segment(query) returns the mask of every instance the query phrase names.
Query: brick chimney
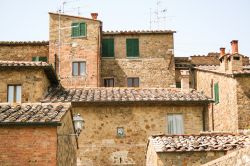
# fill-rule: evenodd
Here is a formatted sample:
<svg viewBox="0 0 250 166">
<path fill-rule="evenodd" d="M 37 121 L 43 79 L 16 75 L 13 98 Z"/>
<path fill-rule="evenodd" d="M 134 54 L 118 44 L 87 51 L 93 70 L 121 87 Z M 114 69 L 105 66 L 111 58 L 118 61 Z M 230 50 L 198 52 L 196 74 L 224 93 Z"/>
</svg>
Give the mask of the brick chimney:
<svg viewBox="0 0 250 166">
<path fill-rule="evenodd" d="M 98 14 L 99 13 L 91 13 L 91 15 L 92 19 L 97 20 Z"/>
<path fill-rule="evenodd" d="M 189 70 L 183 70 L 179 71 L 181 72 L 181 89 L 185 91 L 189 90 Z"/>
<path fill-rule="evenodd" d="M 226 48 L 222 47 L 220 49 L 220 57 L 224 56 L 225 54 L 225 49 Z"/>
<path fill-rule="evenodd" d="M 219 56 L 220 64 L 220 71 L 222 72 L 226 72 L 228 69 L 228 65 L 227 56 L 225 56 L 226 52 L 225 54 L 225 49 L 226 48 L 222 47 L 220 49 L 220 58 Z"/>
<path fill-rule="evenodd" d="M 238 53 L 238 40 L 232 40 L 231 42 L 231 46 L 232 54 Z"/>
</svg>

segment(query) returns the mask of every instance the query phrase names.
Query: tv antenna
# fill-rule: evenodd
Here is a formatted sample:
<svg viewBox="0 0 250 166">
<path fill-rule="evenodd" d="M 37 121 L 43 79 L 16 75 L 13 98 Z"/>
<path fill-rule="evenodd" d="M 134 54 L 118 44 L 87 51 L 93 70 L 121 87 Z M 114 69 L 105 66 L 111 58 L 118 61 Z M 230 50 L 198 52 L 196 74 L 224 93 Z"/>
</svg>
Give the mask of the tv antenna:
<svg viewBox="0 0 250 166">
<path fill-rule="evenodd" d="M 78 16 L 79 15 L 81 14 L 80 9 L 84 7 L 76 6 L 77 5 L 74 3 L 81 1 L 79 0 L 62 0 L 60 4 L 60 6 L 58 12 L 58 13 L 62 13 L 62 14 L 70 12 L 77 12 Z M 73 5 L 77 7 L 72 7 L 72 5 Z"/>
<path fill-rule="evenodd" d="M 156 7 L 152 12 L 152 8 L 150 8 L 150 29 L 158 29 L 158 30 L 162 28 L 164 28 L 165 30 L 166 22 L 166 18 L 167 10 L 166 8 L 162 8 L 162 1 L 158 0 L 156 0 Z"/>
</svg>

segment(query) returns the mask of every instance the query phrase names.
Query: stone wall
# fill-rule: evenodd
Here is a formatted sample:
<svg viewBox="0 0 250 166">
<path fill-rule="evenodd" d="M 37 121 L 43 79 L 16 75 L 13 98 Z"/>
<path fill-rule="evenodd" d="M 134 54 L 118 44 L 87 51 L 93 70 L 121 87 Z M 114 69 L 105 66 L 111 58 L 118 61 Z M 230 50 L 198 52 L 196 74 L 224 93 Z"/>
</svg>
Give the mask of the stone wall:
<svg viewBox="0 0 250 166">
<path fill-rule="evenodd" d="M 71 114 L 71 111 L 68 111 L 61 121 L 62 121 L 62 126 L 59 126 L 57 132 L 58 143 L 57 150 L 57 165 L 60 166 L 76 166 L 77 164 L 77 138 L 75 135 L 71 135 L 75 133 L 74 130 L 73 122 Z"/>
<path fill-rule="evenodd" d="M 28 43 L 20 44 L 14 43 L 10 44 L 6 44 L 0 43 L 0 60 L 9 61 L 32 61 L 32 57 L 39 56 L 43 56 L 48 57 L 49 53 L 49 43 L 47 42 L 41 42 L 37 44 L 31 44 L 33 43 L 27 44 Z"/>
<path fill-rule="evenodd" d="M 90 165 L 99 166 L 122 165 L 129 165 L 144 166 L 146 161 L 145 160 L 147 141 L 149 136 L 157 134 L 167 134 L 167 122 L 166 118 L 168 113 L 182 113 L 184 120 L 184 130 L 185 134 L 199 134 L 199 132 L 203 130 L 203 119 L 202 114 L 203 110 L 203 106 L 177 106 L 149 105 L 143 105 L 111 106 L 113 105 L 105 106 L 83 106 L 73 107 L 74 112 L 84 115 L 85 124 L 85 128 L 80 135 L 79 140 L 78 164 L 81 166 L 92 166 Z M 117 136 L 117 127 L 123 127 L 126 135 L 122 137 Z"/>
<path fill-rule="evenodd" d="M 56 166 L 56 152 L 57 144 L 56 131 L 56 127 L 39 127 L 17 126 L 13 127 L 1 126 L 0 129 L 0 165 L 13 166 L 18 166 L 22 165 L 29 166 L 33 165 L 40 166 L 45 166 L 43 165 L 52 166 Z"/>
<path fill-rule="evenodd" d="M 127 77 L 139 77 L 140 83 L 140 87 L 168 87 L 171 85 L 175 84 L 175 73 L 174 56 L 170 50 L 174 48 L 173 39 L 173 34 L 169 34 L 148 34 L 126 35 L 104 35 L 103 38 L 114 38 L 114 48 L 115 58 L 102 58 L 101 63 L 101 74 L 102 82 L 101 86 L 103 86 L 103 79 L 113 77 L 115 81 L 115 87 L 127 87 Z M 139 57 L 135 58 L 127 58 L 126 53 L 126 38 L 139 38 Z"/>
<path fill-rule="evenodd" d="M 212 161 L 207 163 L 201 166 L 248 166 L 250 163 L 250 147 L 248 147 L 230 153 L 224 156 Z"/>
<path fill-rule="evenodd" d="M 237 90 L 237 83 L 235 79 L 231 77 L 221 74 L 211 73 L 213 72 L 199 71 L 200 70 L 196 71 L 196 82 L 197 90 L 199 91 L 203 91 L 207 96 L 212 97 L 212 93 L 214 93 L 214 89 L 215 88 L 211 87 L 211 82 L 213 82 L 213 84 L 218 82 L 219 88 L 219 103 L 217 104 L 211 104 L 209 108 L 209 130 L 212 130 L 212 121 L 214 121 L 214 130 L 217 131 L 234 131 L 238 130 L 239 126 L 238 121 L 238 115 L 237 94 L 236 96 Z"/>
<path fill-rule="evenodd" d="M 63 15 L 60 16 L 60 24 L 62 28 L 60 37 L 61 39 L 60 54 L 59 51 L 58 41 L 59 35 L 58 27 L 59 21 L 59 15 L 50 13 L 50 38 L 49 63 L 53 64 L 59 76 L 60 76 L 61 82 L 64 87 L 70 87 L 74 88 L 81 87 L 96 87 L 99 85 L 100 75 L 100 51 L 101 27 L 101 22 L 96 20 L 81 18 L 83 17 L 78 17 Z M 72 22 L 85 22 L 87 25 L 87 37 L 71 37 L 71 26 Z M 86 75 L 80 76 L 72 76 L 72 62 L 76 61 L 86 61 Z M 58 64 L 60 60 L 60 73 Z M 56 68 L 55 66 L 56 61 Z"/>
<path fill-rule="evenodd" d="M 237 83 L 237 99 L 238 111 L 239 125 L 239 129 L 250 129 L 250 85 L 250 78 L 249 76 L 245 76 L 243 77 L 236 77 Z"/>
<path fill-rule="evenodd" d="M 17 69 L 19 70 L 14 69 L 10 69 L 0 70 L 0 102 L 5 103 L 3 102 L 7 102 L 8 85 L 13 85 L 13 84 L 22 86 L 21 91 L 22 102 L 24 103 L 35 102 L 40 102 L 40 101 L 44 96 L 44 95 L 47 91 L 50 84 L 43 70 L 44 69 L 39 69 L 33 68 L 31 69 Z"/>
<path fill-rule="evenodd" d="M 193 56 L 189 57 L 191 58 L 191 64 L 196 65 L 219 65 L 220 63 L 219 58 L 218 60 L 219 54 L 214 54 L 216 55 L 208 56 Z"/>
</svg>

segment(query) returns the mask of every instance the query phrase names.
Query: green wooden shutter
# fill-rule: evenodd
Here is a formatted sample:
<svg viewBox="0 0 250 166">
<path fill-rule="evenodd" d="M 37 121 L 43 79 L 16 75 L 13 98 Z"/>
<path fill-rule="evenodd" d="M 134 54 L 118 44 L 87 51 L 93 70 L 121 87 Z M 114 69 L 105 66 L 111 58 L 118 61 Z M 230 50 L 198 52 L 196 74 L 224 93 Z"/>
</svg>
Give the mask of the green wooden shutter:
<svg viewBox="0 0 250 166">
<path fill-rule="evenodd" d="M 139 39 L 127 39 L 126 42 L 127 53 L 127 57 L 138 57 L 139 55 Z"/>
<path fill-rule="evenodd" d="M 39 57 L 39 61 L 46 62 L 47 62 L 47 57 Z"/>
<path fill-rule="evenodd" d="M 114 39 L 112 38 L 110 39 L 103 39 L 102 42 L 102 57 L 114 57 Z"/>
<path fill-rule="evenodd" d="M 218 104 L 219 102 L 219 87 L 218 83 L 215 83 L 214 86 L 214 94 L 215 104 Z"/>
<path fill-rule="evenodd" d="M 37 57 L 32 57 L 32 61 L 36 62 L 36 61 L 40 60 L 38 58 L 40 57 L 35 56 Z"/>
<path fill-rule="evenodd" d="M 72 30 L 71 36 L 73 37 L 75 37 L 79 36 L 79 23 L 73 23 L 71 24 Z"/>
<path fill-rule="evenodd" d="M 79 35 L 82 36 L 86 36 L 86 23 L 80 23 L 79 27 L 80 33 Z"/>
</svg>

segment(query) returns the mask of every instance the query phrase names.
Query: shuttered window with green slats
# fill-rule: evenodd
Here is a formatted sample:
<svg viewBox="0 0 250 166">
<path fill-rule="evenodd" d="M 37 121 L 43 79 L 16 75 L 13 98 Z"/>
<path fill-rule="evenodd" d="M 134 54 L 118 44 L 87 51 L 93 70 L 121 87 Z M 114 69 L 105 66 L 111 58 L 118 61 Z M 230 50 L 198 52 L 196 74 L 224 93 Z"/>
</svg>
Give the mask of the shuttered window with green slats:
<svg viewBox="0 0 250 166">
<path fill-rule="evenodd" d="M 218 104 L 219 102 L 219 87 L 218 83 L 215 83 L 214 86 L 214 96 L 215 104 Z"/>
<path fill-rule="evenodd" d="M 42 61 L 43 62 L 47 62 L 47 57 L 43 56 L 34 56 L 36 57 L 32 57 L 32 61 L 37 62 Z"/>
<path fill-rule="evenodd" d="M 114 39 L 112 38 L 108 38 L 110 39 L 103 39 L 102 42 L 102 57 L 114 57 Z"/>
<path fill-rule="evenodd" d="M 72 31 L 71 36 L 74 37 L 82 37 L 86 36 L 87 32 L 87 28 L 86 23 L 80 22 L 82 23 L 72 23 L 71 28 L 72 26 Z"/>
<path fill-rule="evenodd" d="M 139 39 L 126 39 L 126 45 L 127 57 L 139 57 Z"/>
</svg>

